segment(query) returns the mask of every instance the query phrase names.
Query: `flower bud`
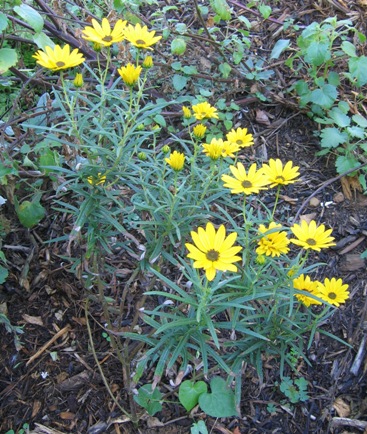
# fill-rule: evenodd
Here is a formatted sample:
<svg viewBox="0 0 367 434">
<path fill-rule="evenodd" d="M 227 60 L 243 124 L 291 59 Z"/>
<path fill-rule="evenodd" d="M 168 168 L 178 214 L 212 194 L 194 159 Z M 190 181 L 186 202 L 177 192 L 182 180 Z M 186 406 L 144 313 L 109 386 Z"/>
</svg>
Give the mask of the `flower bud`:
<svg viewBox="0 0 367 434">
<path fill-rule="evenodd" d="M 82 87 L 84 83 L 83 76 L 81 73 L 76 73 L 76 75 L 74 79 L 73 83 L 76 88 L 80 88 Z"/>
<path fill-rule="evenodd" d="M 164 145 L 162 148 L 162 152 L 165 154 L 168 154 L 170 151 L 170 147 L 168 145 Z"/>
<path fill-rule="evenodd" d="M 139 152 L 138 155 L 138 159 L 142 161 L 143 161 L 147 160 L 147 156 L 145 152 Z"/>
</svg>

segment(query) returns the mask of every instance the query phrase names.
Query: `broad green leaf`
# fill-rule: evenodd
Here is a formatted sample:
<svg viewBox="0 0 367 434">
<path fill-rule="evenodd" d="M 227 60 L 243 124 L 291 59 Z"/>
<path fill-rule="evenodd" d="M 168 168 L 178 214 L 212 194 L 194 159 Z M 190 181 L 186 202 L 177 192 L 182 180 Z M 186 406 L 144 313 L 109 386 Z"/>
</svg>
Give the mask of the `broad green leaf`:
<svg viewBox="0 0 367 434">
<path fill-rule="evenodd" d="M 355 123 L 359 125 L 359 126 L 363 128 L 367 128 L 367 118 L 359 114 L 354 114 L 352 118 Z"/>
<path fill-rule="evenodd" d="M 49 148 L 44 148 L 39 158 L 39 164 L 44 173 L 48 174 L 54 171 L 53 170 L 46 167 L 55 167 L 60 166 L 60 157 L 57 151 L 56 150 L 52 150 Z"/>
<path fill-rule="evenodd" d="M 346 142 L 348 138 L 347 134 L 344 132 L 340 132 L 340 130 L 336 128 L 332 127 L 334 128 L 325 128 L 321 133 L 321 146 L 324 148 L 336 148 L 340 145 Z"/>
<path fill-rule="evenodd" d="M 142 407 L 146 409 L 148 413 L 152 416 L 158 412 L 162 410 L 162 406 L 160 402 L 162 395 L 160 391 L 156 388 L 152 391 L 152 384 L 144 384 L 138 391 L 138 395 L 134 395 L 134 400 Z"/>
<path fill-rule="evenodd" d="M 166 127 L 166 123 L 165 119 L 162 115 L 158 114 L 157 115 L 153 117 L 154 120 L 158 125 L 162 127 Z"/>
<path fill-rule="evenodd" d="M 1 48 L 0 51 L 0 75 L 4 74 L 10 68 L 16 65 L 18 59 L 16 50 L 11 48 Z"/>
<path fill-rule="evenodd" d="M 267 5 L 263 4 L 260 4 L 258 7 L 258 9 L 260 13 L 264 19 L 268 19 L 272 11 L 271 7 Z"/>
<path fill-rule="evenodd" d="M 351 122 L 351 118 L 347 115 L 342 112 L 337 108 L 333 108 L 329 113 L 329 117 L 333 120 L 336 125 L 341 128 L 349 126 Z"/>
<path fill-rule="evenodd" d="M 328 83 L 336 87 L 340 85 L 340 79 L 339 74 L 334 71 L 330 71 L 328 75 Z"/>
<path fill-rule="evenodd" d="M 226 62 L 223 63 L 219 65 L 219 69 L 222 74 L 223 78 L 228 78 L 232 69 L 230 65 Z"/>
<path fill-rule="evenodd" d="M 270 59 L 278 59 L 281 53 L 286 50 L 289 46 L 290 44 L 290 40 L 288 39 L 281 39 L 277 41 L 272 50 L 270 57 Z"/>
<path fill-rule="evenodd" d="M 6 280 L 8 276 L 8 271 L 4 266 L 0 265 L 0 284 L 3 284 Z"/>
<path fill-rule="evenodd" d="M 314 41 L 308 48 L 307 46 L 305 57 L 304 56 L 305 61 L 309 63 L 314 66 L 319 66 L 331 59 L 331 53 L 329 49 L 329 44 L 326 42 L 320 42 Z"/>
<path fill-rule="evenodd" d="M 337 98 L 338 94 L 337 88 L 334 86 L 330 84 L 325 84 L 322 88 L 316 89 L 312 91 L 310 101 L 317 105 L 322 107 L 326 109 L 331 108 Z"/>
<path fill-rule="evenodd" d="M 182 75 L 176 74 L 175 73 L 172 79 L 173 85 L 176 91 L 181 91 L 186 85 L 188 81 L 188 78 Z"/>
<path fill-rule="evenodd" d="M 45 51 L 45 47 L 48 46 L 52 48 L 54 48 L 55 44 L 45 33 L 41 32 L 39 33 L 38 33 L 33 36 L 33 40 L 39 48 Z"/>
<path fill-rule="evenodd" d="M 367 57 L 365 56 L 361 56 L 358 58 L 351 58 L 348 63 L 350 75 L 355 80 L 355 84 L 357 87 L 361 87 L 367 83 Z"/>
<path fill-rule="evenodd" d="M 171 45 L 171 53 L 179 56 L 185 53 L 186 49 L 186 43 L 184 39 L 182 38 L 176 38 L 172 40 Z"/>
<path fill-rule="evenodd" d="M 187 65 L 183 67 L 182 70 L 183 73 L 188 75 L 197 74 L 198 72 L 196 67 L 194 66 L 189 66 Z"/>
<path fill-rule="evenodd" d="M 44 21 L 41 15 L 34 9 L 30 6 L 26 4 L 21 4 L 20 6 L 16 6 L 13 8 L 14 12 L 15 12 L 22 18 L 33 28 L 36 33 L 38 33 L 42 31 L 44 25 Z"/>
<path fill-rule="evenodd" d="M 208 415 L 214 417 L 225 417 L 236 416 L 237 414 L 235 403 L 235 397 L 234 393 L 226 384 L 225 380 L 220 377 L 215 377 L 210 381 L 210 385 L 211 393 L 204 393 L 199 396 L 199 404 L 201 409 Z"/>
<path fill-rule="evenodd" d="M 350 170 L 358 167 L 359 163 L 357 159 L 350 155 L 350 156 L 341 155 L 337 157 L 335 165 L 338 173 L 342 174 Z"/>
<path fill-rule="evenodd" d="M 39 203 L 39 198 L 35 198 L 31 201 L 27 200 L 19 204 L 15 197 L 15 207 L 19 220 L 24 227 L 29 228 L 33 227 L 41 221 L 45 215 L 45 208 Z"/>
<path fill-rule="evenodd" d="M 206 426 L 204 421 L 202 420 L 201 420 L 196 423 L 193 424 L 190 431 L 190 434 L 209 434 Z"/>
<path fill-rule="evenodd" d="M 4 13 L 0 12 L 0 33 L 1 33 L 6 29 L 8 25 L 8 21 L 7 17 Z"/>
<path fill-rule="evenodd" d="M 195 383 L 189 380 L 186 380 L 180 385 L 179 390 L 179 398 L 180 402 L 188 412 L 197 405 L 200 395 L 207 392 L 207 384 L 203 381 L 199 381 Z"/>
<path fill-rule="evenodd" d="M 363 128 L 357 126 L 354 126 L 347 128 L 348 133 L 353 137 L 361 139 L 363 139 L 366 137 L 367 131 Z"/>
<path fill-rule="evenodd" d="M 226 1 L 227 0 L 211 0 L 210 4 L 215 12 L 220 18 L 222 20 L 226 21 L 231 19 L 231 10 Z"/>
<path fill-rule="evenodd" d="M 344 53 L 351 57 L 355 57 L 357 56 L 356 52 L 356 48 L 355 45 L 348 41 L 343 41 L 341 45 L 341 47 Z"/>
</svg>

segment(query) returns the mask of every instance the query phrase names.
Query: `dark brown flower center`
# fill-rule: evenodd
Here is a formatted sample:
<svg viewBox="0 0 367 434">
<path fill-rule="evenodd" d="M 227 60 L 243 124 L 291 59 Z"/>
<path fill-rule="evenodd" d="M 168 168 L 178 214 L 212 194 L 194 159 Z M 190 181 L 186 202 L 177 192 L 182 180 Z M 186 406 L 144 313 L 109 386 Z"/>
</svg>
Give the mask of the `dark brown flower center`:
<svg viewBox="0 0 367 434">
<path fill-rule="evenodd" d="M 57 61 L 59 62 L 56 62 L 56 65 L 57 67 L 61 67 L 65 66 L 65 62 L 61 61 Z"/>
<path fill-rule="evenodd" d="M 315 239 L 311 238 L 310 238 L 306 240 L 306 243 L 311 246 L 315 246 L 317 244 Z"/>
<path fill-rule="evenodd" d="M 243 141 L 240 139 L 239 138 L 236 142 L 236 144 L 241 145 L 243 144 Z"/>
<path fill-rule="evenodd" d="M 276 180 L 283 181 L 285 181 L 285 178 L 283 176 L 279 175 L 276 177 Z"/>
<path fill-rule="evenodd" d="M 328 298 L 332 300 L 335 300 L 337 297 L 336 293 L 332 292 L 329 292 L 328 294 Z"/>
<path fill-rule="evenodd" d="M 213 249 L 210 249 L 206 254 L 206 256 L 207 260 L 212 261 L 217 261 L 219 258 L 219 252 Z"/>
<path fill-rule="evenodd" d="M 140 45 L 144 45 L 147 43 L 143 40 L 141 39 L 137 39 L 139 40 L 136 40 L 136 44 Z"/>
<path fill-rule="evenodd" d="M 111 42 L 113 38 L 111 37 L 113 36 L 107 35 L 105 36 L 101 39 L 105 42 Z"/>
<path fill-rule="evenodd" d="M 248 180 L 243 180 L 241 184 L 243 188 L 250 188 L 252 187 L 252 183 Z"/>
</svg>

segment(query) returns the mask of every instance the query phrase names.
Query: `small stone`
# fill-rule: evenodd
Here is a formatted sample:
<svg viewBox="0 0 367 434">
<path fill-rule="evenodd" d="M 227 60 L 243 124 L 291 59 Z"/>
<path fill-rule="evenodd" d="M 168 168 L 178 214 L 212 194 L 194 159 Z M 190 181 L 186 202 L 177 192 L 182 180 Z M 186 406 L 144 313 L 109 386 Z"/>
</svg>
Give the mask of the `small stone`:
<svg viewBox="0 0 367 434">
<path fill-rule="evenodd" d="M 312 197 L 309 202 L 309 205 L 312 207 L 318 207 L 320 204 L 320 200 L 316 197 Z"/>
<path fill-rule="evenodd" d="M 344 199 L 344 194 L 341 192 L 339 192 L 334 195 L 333 200 L 335 203 L 339 203 L 343 202 L 345 198 Z"/>
</svg>

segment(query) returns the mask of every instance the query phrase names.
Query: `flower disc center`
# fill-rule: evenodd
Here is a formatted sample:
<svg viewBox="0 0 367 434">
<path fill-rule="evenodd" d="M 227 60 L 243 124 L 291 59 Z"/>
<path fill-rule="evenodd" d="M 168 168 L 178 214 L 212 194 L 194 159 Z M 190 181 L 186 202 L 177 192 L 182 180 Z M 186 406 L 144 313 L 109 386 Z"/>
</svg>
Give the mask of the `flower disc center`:
<svg viewBox="0 0 367 434">
<path fill-rule="evenodd" d="M 310 238 L 306 240 L 306 243 L 311 246 L 315 246 L 317 244 L 315 239 L 311 238 Z"/>
<path fill-rule="evenodd" d="M 278 175 L 276 178 L 276 180 L 283 181 L 285 181 L 285 179 L 282 175 Z"/>
<path fill-rule="evenodd" d="M 335 300 L 337 297 L 335 293 L 333 292 L 329 292 L 328 294 L 328 298 L 332 300 Z"/>
<path fill-rule="evenodd" d="M 56 62 L 56 66 L 60 68 L 61 67 L 65 66 L 65 62 L 61 61 L 57 61 L 59 62 Z"/>
<path fill-rule="evenodd" d="M 213 262 L 218 260 L 219 258 L 219 252 L 213 249 L 210 249 L 206 254 L 207 261 L 208 260 Z"/>
<path fill-rule="evenodd" d="M 143 40 L 141 39 L 137 39 L 139 40 L 136 40 L 136 44 L 143 45 L 144 45 L 147 43 Z"/>
<path fill-rule="evenodd" d="M 113 38 L 111 37 L 113 36 L 107 35 L 105 36 L 101 39 L 105 42 L 111 42 Z"/>
<path fill-rule="evenodd" d="M 252 186 L 252 185 L 251 181 L 247 180 L 243 180 L 241 184 L 243 188 L 251 188 Z"/>
<path fill-rule="evenodd" d="M 243 144 L 243 141 L 240 139 L 239 138 L 236 142 L 236 144 L 241 145 Z"/>
</svg>

